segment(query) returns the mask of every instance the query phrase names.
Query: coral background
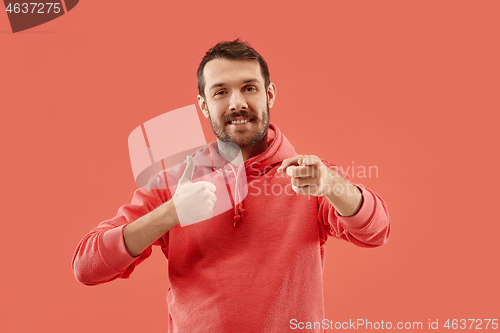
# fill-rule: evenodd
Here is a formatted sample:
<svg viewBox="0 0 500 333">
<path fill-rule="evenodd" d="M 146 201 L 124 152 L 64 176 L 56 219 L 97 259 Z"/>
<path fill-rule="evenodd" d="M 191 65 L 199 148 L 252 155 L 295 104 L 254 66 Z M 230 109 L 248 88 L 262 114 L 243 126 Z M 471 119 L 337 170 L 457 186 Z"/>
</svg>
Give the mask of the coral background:
<svg viewBox="0 0 500 333">
<path fill-rule="evenodd" d="M 168 288 L 167 263 L 159 248 L 127 279 L 92 287 L 78 284 L 71 270 L 71 258 L 79 240 L 98 223 L 115 215 L 118 207 L 129 202 L 135 187 L 126 143 L 129 133 L 142 123 L 165 112 L 196 103 L 196 67 L 207 49 L 218 41 L 240 37 L 250 42 L 266 59 L 279 92 L 270 116 L 300 154 L 314 154 L 350 170 L 353 180 L 375 190 L 387 202 L 392 220 L 391 238 L 385 246 L 374 249 L 359 248 L 335 239 L 328 240 L 324 276 L 325 318 L 335 321 L 365 319 L 374 322 L 422 321 L 426 328 L 429 319 L 443 324 L 446 319 L 500 318 L 499 256 L 500 208 L 498 201 L 499 172 L 500 70 L 500 3 L 496 1 L 286 1 L 137 1 L 81 1 L 70 13 L 33 29 L 13 34 L 5 12 L 0 12 L 0 93 L 2 165 L 0 252 L 3 258 L 0 279 L 0 331 L 5 332 L 166 332 L 168 316 L 165 295 Z M 378 173 L 366 178 L 351 171 L 375 166 Z M 207 140 L 215 140 L 207 120 L 198 111 Z"/>
</svg>

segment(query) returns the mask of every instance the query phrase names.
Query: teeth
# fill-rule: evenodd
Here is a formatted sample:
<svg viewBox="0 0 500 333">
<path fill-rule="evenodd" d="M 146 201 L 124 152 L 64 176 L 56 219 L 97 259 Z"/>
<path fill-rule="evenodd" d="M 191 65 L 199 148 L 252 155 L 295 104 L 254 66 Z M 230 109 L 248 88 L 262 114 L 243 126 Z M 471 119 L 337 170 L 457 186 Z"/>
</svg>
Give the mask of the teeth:
<svg viewBox="0 0 500 333">
<path fill-rule="evenodd" d="M 237 121 L 233 121 L 230 123 L 235 124 L 242 124 L 248 122 L 248 120 L 235 120 Z"/>
</svg>

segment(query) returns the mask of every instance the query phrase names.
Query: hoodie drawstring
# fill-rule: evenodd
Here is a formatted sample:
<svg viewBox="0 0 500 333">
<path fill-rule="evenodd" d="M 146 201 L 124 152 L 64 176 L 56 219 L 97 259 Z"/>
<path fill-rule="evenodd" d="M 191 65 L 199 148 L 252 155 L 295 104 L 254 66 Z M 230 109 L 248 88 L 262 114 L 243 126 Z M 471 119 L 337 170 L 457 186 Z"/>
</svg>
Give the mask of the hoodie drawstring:
<svg viewBox="0 0 500 333">
<path fill-rule="evenodd" d="M 234 224 L 235 227 L 238 220 L 242 219 L 242 214 L 245 210 L 243 209 L 243 205 L 239 197 L 239 192 L 238 185 L 239 173 L 241 166 L 238 168 L 238 172 L 235 171 L 231 164 L 228 164 L 231 168 L 233 172 L 235 175 L 235 186 L 234 201 L 231 191 L 227 177 L 223 168 L 224 179 L 225 179 L 227 189 L 230 196 L 231 201 L 234 208 L 234 216 L 233 218 Z M 244 164 L 241 165 L 244 166 Z M 238 204 L 235 203 L 237 202 Z"/>
<path fill-rule="evenodd" d="M 221 169 L 226 185 L 227 190 L 231 201 L 231 203 L 234 208 L 234 218 L 233 216 L 234 227 L 238 221 L 242 219 L 242 215 L 245 211 L 242 201 L 240 199 L 239 194 L 238 181 L 240 174 L 241 168 L 244 167 L 244 163 L 238 167 L 238 172 L 236 172 L 231 164 L 227 164 L 230 166 L 232 170 L 235 175 L 235 187 L 234 200 L 231 190 L 227 176 L 225 172 L 225 168 L 223 166 Z M 215 170 L 211 149 L 210 145 L 208 145 L 209 154 L 211 163 L 212 170 Z M 235 203 L 238 202 L 238 204 Z"/>
<path fill-rule="evenodd" d="M 236 222 L 242 219 L 242 214 L 245 210 L 243 208 L 243 204 L 241 198 L 239 198 L 238 180 L 240 175 L 239 176 L 240 172 L 241 165 L 238 169 L 238 171 L 235 175 L 235 192 L 236 202 L 238 202 L 237 206 L 235 206 L 234 226 L 236 226 Z M 242 164 L 243 167 L 245 165 L 243 164 Z M 234 168 L 233 171 L 234 173 Z"/>
</svg>

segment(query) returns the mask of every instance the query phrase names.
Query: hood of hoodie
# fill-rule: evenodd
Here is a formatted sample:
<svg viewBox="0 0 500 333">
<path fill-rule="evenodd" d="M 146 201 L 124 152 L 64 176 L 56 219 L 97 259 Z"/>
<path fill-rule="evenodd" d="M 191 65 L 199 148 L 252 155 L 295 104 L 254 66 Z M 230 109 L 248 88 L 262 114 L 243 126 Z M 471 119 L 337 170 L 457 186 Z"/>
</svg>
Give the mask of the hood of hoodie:
<svg viewBox="0 0 500 333">
<path fill-rule="evenodd" d="M 276 125 L 270 123 L 267 136 L 268 142 L 268 148 L 262 153 L 247 160 L 242 163 L 235 163 L 229 162 L 219 154 L 219 150 L 217 142 L 212 142 L 196 151 L 192 156 L 195 163 L 195 169 L 192 181 L 208 181 L 213 183 L 216 187 L 217 200 L 214 214 L 216 216 L 231 209 L 235 212 L 233 213 L 234 226 L 240 221 L 244 220 L 244 199 L 248 193 L 247 178 L 251 177 L 256 178 L 264 175 L 269 172 L 276 166 L 280 164 L 283 160 L 297 155 L 293 147 Z M 186 161 L 167 170 L 162 174 L 167 176 L 167 183 L 171 194 L 175 193 L 178 181 L 182 175 L 186 167 Z M 156 183 L 165 189 L 165 185 L 160 185 L 163 181 L 164 177 Z M 241 152 L 235 160 L 242 161 Z"/>
<path fill-rule="evenodd" d="M 276 125 L 270 123 L 267 137 L 268 143 L 268 148 L 262 153 L 244 162 L 244 167 L 247 172 L 254 173 L 258 173 L 265 172 L 265 169 L 274 164 L 281 163 L 284 159 L 298 155 L 297 154 L 292 145 L 282 133 Z M 220 168 L 227 165 L 229 162 L 223 157 L 219 153 L 217 142 L 213 142 L 194 153 L 193 157 L 196 166 L 200 166 L 216 168 Z"/>
</svg>

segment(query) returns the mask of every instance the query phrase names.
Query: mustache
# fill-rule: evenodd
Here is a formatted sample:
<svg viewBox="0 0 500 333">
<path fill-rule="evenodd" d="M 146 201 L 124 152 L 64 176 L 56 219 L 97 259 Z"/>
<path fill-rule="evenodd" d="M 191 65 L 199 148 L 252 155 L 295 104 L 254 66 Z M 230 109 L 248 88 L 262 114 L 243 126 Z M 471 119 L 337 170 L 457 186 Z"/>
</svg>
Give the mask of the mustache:
<svg viewBox="0 0 500 333">
<path fill-rule="evenodd" d="M 235 112 L 233 113 L 225 119 L 225 123 L 232 121 L 238 117 L 243 117 L 247 119 L 258 119 L 249 112 L 245 110 L 240 110 L 242 111 Z"/>
</svg>

